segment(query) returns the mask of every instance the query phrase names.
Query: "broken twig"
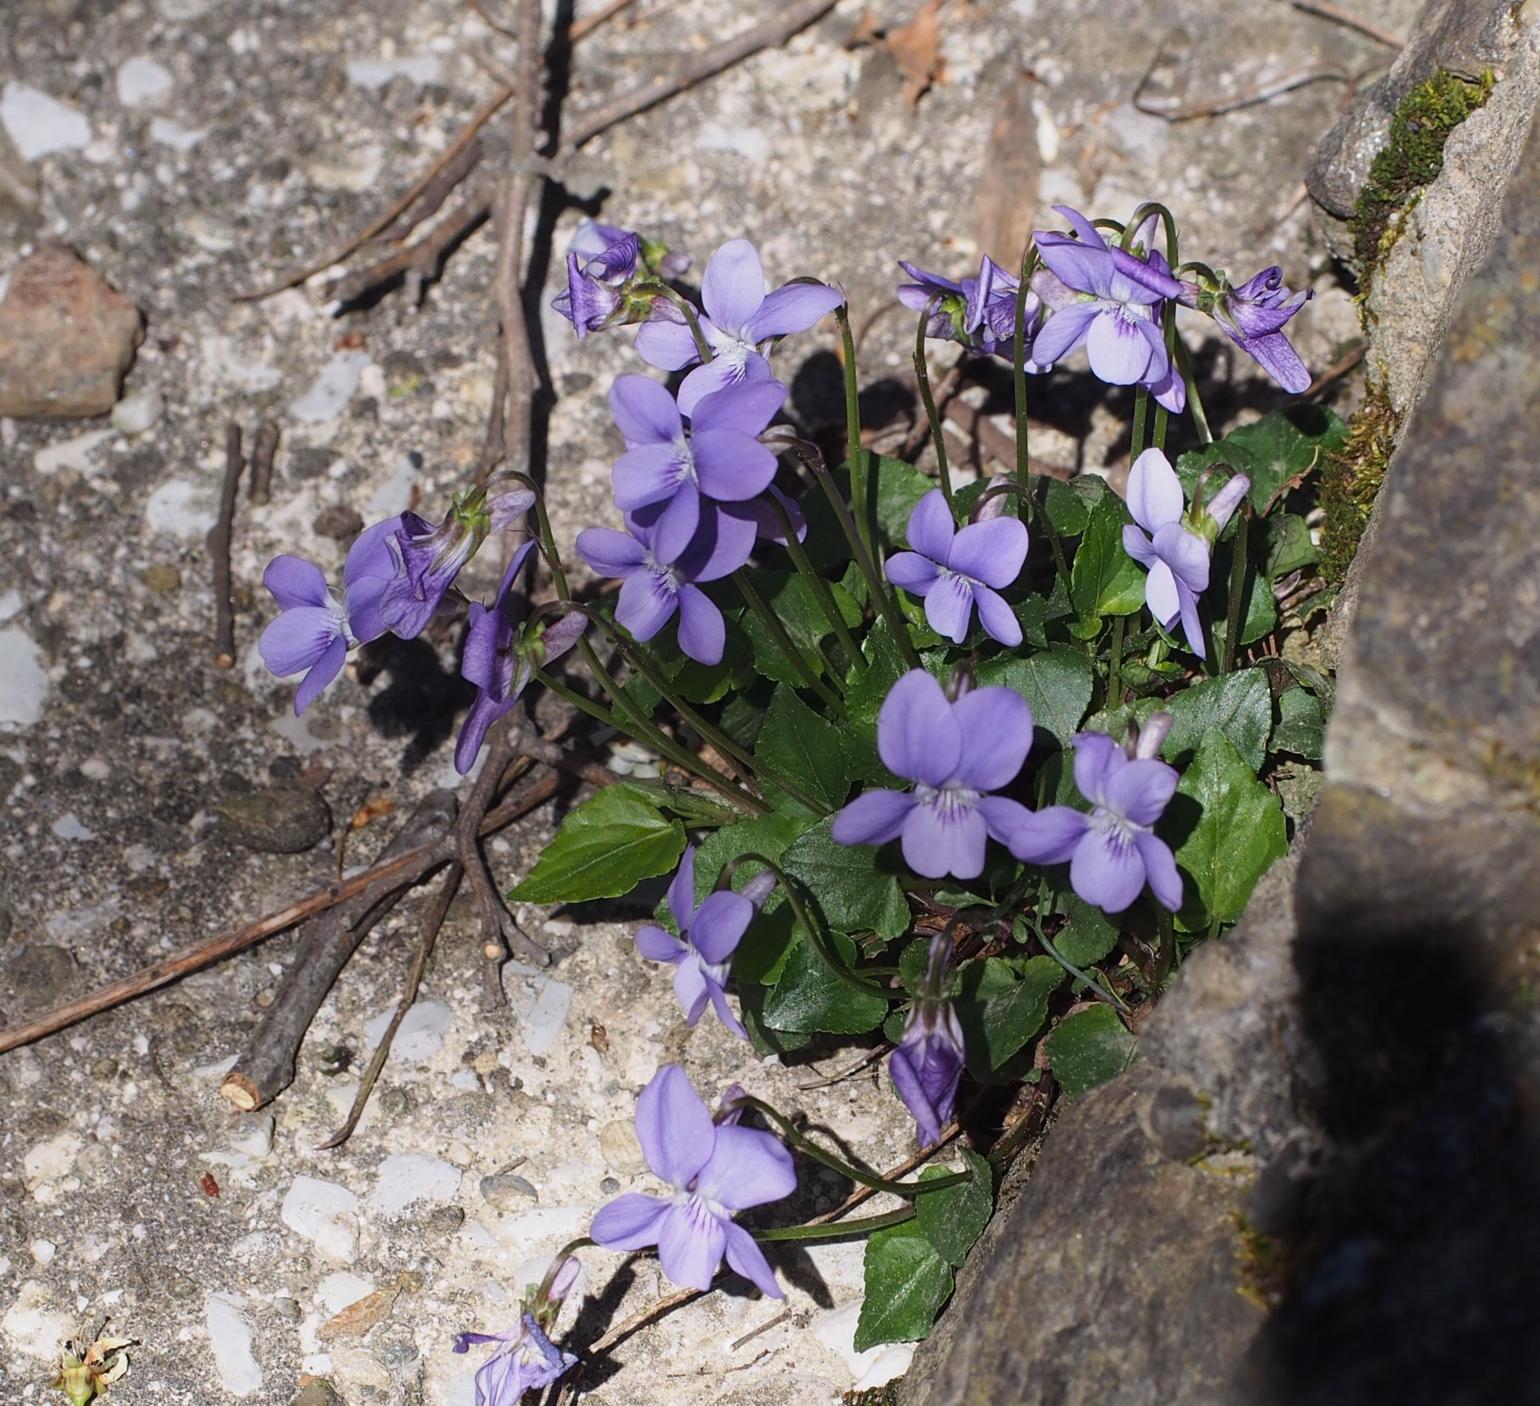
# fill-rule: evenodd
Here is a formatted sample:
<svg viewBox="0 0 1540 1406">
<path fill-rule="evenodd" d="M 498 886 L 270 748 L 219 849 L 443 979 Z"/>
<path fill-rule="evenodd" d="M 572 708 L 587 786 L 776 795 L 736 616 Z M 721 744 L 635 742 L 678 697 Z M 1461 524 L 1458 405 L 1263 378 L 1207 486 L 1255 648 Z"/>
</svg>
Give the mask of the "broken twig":
<svg viewBox="0 0 1540 1406">
<path fill-rule="evenodd" d="M 270 501 L 272 472 L 280 435 L 278 427 L 269 421 L 259 425 L 253 444 L 248 481 L 248 499 L 254 505 L 265 505 Z"/>
<path fill-rule="evenodd" d="M 241 431 L 238 424 L 231 422 L 226 427 L 226 462 L 217 517 L 205 540 L 212 564 L 215 605 L 214 661 L 216 668 L 227 669 L 233 666 L 235 656 L 232 587 L 231 547 L 234 513 L 240 478 L 244 468 Z"/>
<path fill-rule="evenodd" d="M 1396 49 L 1405 48 L 1406 41 L 1404 37 L 1352 14 L 1327 0 L 1289 0 L 1294 8 L 1335 22 L 1356 30 L 1381 43 Z"/>
</svg>

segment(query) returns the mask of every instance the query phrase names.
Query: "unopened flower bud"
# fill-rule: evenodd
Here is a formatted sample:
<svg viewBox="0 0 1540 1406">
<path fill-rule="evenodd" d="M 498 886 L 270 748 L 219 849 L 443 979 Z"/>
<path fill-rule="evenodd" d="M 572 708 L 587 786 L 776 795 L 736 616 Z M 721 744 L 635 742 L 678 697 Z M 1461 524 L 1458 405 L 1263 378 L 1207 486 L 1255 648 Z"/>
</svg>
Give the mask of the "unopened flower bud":
<svg viewBox="0 0 1540 1406">
<path fill-rule="evenodd" d="M 1173 715 L 1163 711 L 1158 711 L 1150 715 L 1142 727 L 1134 727 L 1127 751 L 1130 759 L 1149 759 L 1158 757 L 1174 722 Z"/>
</svg>

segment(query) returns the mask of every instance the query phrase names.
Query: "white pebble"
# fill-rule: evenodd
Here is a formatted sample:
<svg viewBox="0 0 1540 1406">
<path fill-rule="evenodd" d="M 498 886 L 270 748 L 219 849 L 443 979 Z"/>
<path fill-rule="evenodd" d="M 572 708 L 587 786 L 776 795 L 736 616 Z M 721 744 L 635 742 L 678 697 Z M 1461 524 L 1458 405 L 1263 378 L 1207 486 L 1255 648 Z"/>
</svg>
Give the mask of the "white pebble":
<svg viewBox="0 0 1540 1406">
<path fill-rule="evenodd" d="M 163 411 L 164 401 L 159 391 L 151 387 L 130 392 L 114 405 L 110 417 L 112 425 L 124 434 L 135 435 L 143 433 L 152 427 Z"/>
<path fill-rule="evenodd" d="M 83 148 L 90 143 L 92 135 L 90 124 L 81 112 L 39 90 L 11 80 L 0 89 L 0 121 L 22 159 L 28 161 L 63 150 Z"/>
<path fill-rule="evenodd" d="M 283 1223 L 294 1232 L 311 1241 L 324 1256 L 343 1263 L 350 1263 L 356 1258 L 358 1247 L 358 1198 L 353 1192 L 338 1184 L 302 1175 L 296 1177 L 284 1199 L 280 1213 Z"/>
<path fill-rule="evenodd" d="M 34 1261 L 41 1266 L 46 1266 L 52 1262 L 55 1257 L 57 1250 L 56 1244 L 48 1240 L 39 1238 L 32 1241 L 29 1247 L 31 1255 Z"/>
<path fill-rule="evenodd" d="M 236 1397 L 248 1397 L 262 1389 L 264 1379 L 262 1371 L 252 1352 L 253 1330 L 242 1313 L 243 1299 L 233 1294 L 211 1293 L 205 1298 L 205 1324 L 209 1334 L 216 1371 L 225 1390 Z"/>
<path fill-rule="evenodd" d="M 462 1175 L 460 1169 L 438 1159 L 416 1154 L 400 1154 L 387 1157 L 380 1167 L 379 1181 L 367 1201 L 369 1208 L 388 1216 L 397 1215 L 411 1205 L 420 1201 L 445 1202 L 453 1200 L 459 1192 Z"/>
<path fill-rule="evenodd" d="M 116 84 L 118 99 L 124 106 L 132 107 L 151 102 L 169 92 L 174 84 L 172 73 L 161 64 L 146 57 L 134 57 L 124 62 L 117 71 Z"/>
</svg>

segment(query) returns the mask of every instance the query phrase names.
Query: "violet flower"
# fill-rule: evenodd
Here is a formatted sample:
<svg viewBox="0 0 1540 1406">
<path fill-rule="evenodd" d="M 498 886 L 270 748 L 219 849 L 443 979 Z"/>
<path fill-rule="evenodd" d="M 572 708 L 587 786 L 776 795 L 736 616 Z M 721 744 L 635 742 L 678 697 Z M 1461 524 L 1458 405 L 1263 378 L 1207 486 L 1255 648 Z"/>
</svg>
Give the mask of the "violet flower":
<svg viewBox="0 0 1540 1406">
<path fill-rule="evenodd" d="M 795 1190 L 796 1178 L 791 1155 L 772 1134 L 730 1123 L 717 1124 L 681 1068 L 669 1064 L 659 1070 L 637 1100 L 636 1133 L 649 1168 L 676 1191 L 669 1199 L 627 1192 L 598 1211 L 588 1232 L 595 1243 L 610 1249 L 633 1250 L 656 1245 L 662 1270 L 676 1285 L 708 1290 L 722 1260 L 772 1298 L 784 1297 L 771 1268 L 751 1235 L 732 1221 L 733 1212 L 785 1198 Z"/>
<path fill-rule="evenodd" d="M 689 267 L 688 257 L 669 254 L 665 247 L 643 238 L 637 233 L 587 219 L 581 224 L 570 245 L 566 262 L 568 287 L 551 302 L 554 310 L 572 323 L 579 339 L 623 322 L 642 321 L 652 312 L 654 294 L 630 290 L 637 278 L 640 264 L 642 273 L 675 278 Z"/>
<path fill-rule="evenodd" d="M 998 516 L 957 529 L 942 490 L 927 491 L 910 513 L 906 533 L 912 551 L 895 553 L 885 564 L 890 580 L 924 599 L 926 619 L 934 631 L 960 645 L 967 635 L 975 605 L 985 631 L 1002 645 L 1015 646 L 1022 642 L 1021 624 L 997 591 L 1007 588 L 1019 577 L 1029 546 L 1027 528 L 1015 517 Z"/>
<path fill-rule="evenodd" d="M 1115 914 L 1131 906 L 1147 882 L 1156 900 L 1173 913 L 1181 906 L 1182 885 L 1171 848 L 1152 831 L 1177 787 L 1177 771 L 1154 757 L 1168 727 L 1151 720 L 1130 757 L 1107 735 L 1083 732 L 1075 736 L 1074 776 L 1078 789 L 1094 806 L 1089 815 L 1065 805 L 1050 806 L 1029 816 L 1013 836 L 1009 846 L 1017 859 L 1038 864 L 1070 863 L 1070 884 L 1081 900 Z"/>
<path fill-rule="evenodd" d="M 611 413 L 629 448 L 613 465 L 614 503 L 653 529 L 653 549 L 661 562 L 676 561 L 694 537 L 702 517 L 702 499 L 738 503 L 753 499 L 768 487 L 776 472 L 776 457 L 757 438 L 779 411 L 788 389 L 774 380 L 733 384 L 696 402 L 687 427 L 673 396 L 658 382 L 639 375 L 621 375 L 614 380 L 609 397 Z"/>
<path fill-rule="evenodd" d="M 622 580 L 614 617 L 639 643 L 651 640 L 675 614 L 679 614 L 678 639 L 681 650 L 692 659 L 710 666 L 720 662 L 725 646 L 725 622 L 719 609 L 695 583 L 720 579 L 742 566 L 752 551 L 757 530 L 753 518 L 717 511 L 703 514 L 700 527 L 686 550 L 673 562 L 660 561 L 654 549 L 654 533 L 633 515 L 625 515 L 627 532 L 594 527 L 580 532 L 575 545 L 581 557 L 600 575 Z"/>
<path fill-rule="evenodd" d="M 698 1023 L 709 1001 L 724 1026 L 740 1039 L 748 1040 L 748 1032 L 727 1003 L 725 988 L 731 958 L 774 881 L 769 874 L 757 876 L 743 892 L 720 890 L 709 894 L 697 908 L 694 903 L 694 873 L 695 845 L 688 846 L 667 892 L 667 902 L 680 932 L 678 939 L 656 924 L 644 924 L 636 933 L 637 948 L 645 958 L 675 965 L 674 989 L 691 1028 Z"/>
<path fill-rule="evenodd" d="M 1055 363 L 1084 341 L 1093 373 L 1110 385 L 1142 385 L 1167 410 L 1175 414 L 1185 407 L 1185 387 L 1166 348 L 1159 313 L 1162 300 L 1181 296 L 1184 286 L 1172 276 L 1164 258 L 1155 250 L 1145 259 L 1110 246 L 1089 220 L 1068 206 L 1054 206 L 1080 237 L 1041 231 L 1035 233 L 1039 255 L 1046 269 L 1033 276 L 1033 287 L 1053 310 L 1034 342 L 1033 355 L 1040 362 Z"/>
<path fill-rule="evenodd" d="M 793 282 L 768 293 L 761 263 L 754 246 L 743 238 L 726 242 L 710 258 L 703 274 L 701 329 L 714 358 L 689 373 L 679 389 L 679 409 L 689 416 L 703 396 L 740 382 L 770 379 L 769 365 L 762 354 L 763 345 L 778 337 L 807 329 L 845 302 L 841 291 L 818 282 Z M 652 319 L 639 328 L 636 345 L 645 362 L 670 372 L 697 364 L 700 351 L 681 314 L 666 304 L 659 304 Z"/>
<path fill-rule="evenodd" d="M 927 337 L 952 340 L 971 351 L 986 355 L 1013 357 L 1017 293 L 1021 280 L 984 254 L 977 276 L 954 281 L 924 270 L 907 261 L 899 261 L 901 267 L 915 282 L 898 287 L 896 296 L 903 305 L 915 311 L 929 310 Z M 1034 358 L 1034 338 L 1045 316 L 1041 299 L 1030 290 L 1025 303 L 1023 323 L 1028 346 L 1024 369 L 1031 375 L 1051 370 L 1051 364 L 1039 364 Z"/>
<path fill-rule="evenodd" d="M 533 1315 L 526 1312 L 514 1328 L 505 1333 L 487 1334 L 469 1332 L 458 1334 L 453 1351 L 466 1354 L 472 1344 L 495 1342 L 501 1345 L 476 1372 L 476 1406 L 517 1406 L 527 1391 L 543 1388 L 558 1379 L 577 1362 L 576 1355 L 558 1349 L 541 1329 Z"/>
<path fill-rule="evenodd" d="M 1253 357 L 1282 388 L 1295 394 L 1305 391 L 1311 383 L 1310 374 L 1281 329 L 1313 296 L 1313 289 L 1294 293 L 1283 284 L 1281 267 L 1273 266 L 1259 273 L 1242 285 L 1234 288 L 1226 282 L 1213 310 L 1216 320 L 1232 341 Z"/>
<path fill-rule="evenodd" d="M 478 688 L 477 696 L 463 724 L 455 752 L 455 767 L 462 776 L 470 772 L 491 725 L 511 711 L 531 680 L 535 666 L 556 659 L 572 648 L 583 635 L 588 620 L 578 611 L 563 616 L 546 626 L 539 638 L 518 651 L 514 646 L 518 622 L 512 612 L 512 588 L 535 543 L 523 543 L 511 557 L 491 606 L 473 602 L 469 608 L 469 622 L 461 658 L 461 675 Z"/>
<path fill-rule="evenodd" d="M 950 1120 L 963 1067 L 964 1048 L 961 1028 L 951 1002 L 944 994 L 945 969 L 952 947 L 945 934 L 937 934 L 932 940 L 925 990 L 915 1000 L 899 1041 L 889 1059 L 889 1073 L 898 1096 L 915 1118 L 917 1137 L 923 1147 L 940 1142 L 942 1126 Z"/>
<path fill-rule="evenodd" d="M 980 687 L 950 702 L 937 681 L 923 670 L 911 670 L 892 686 L 878 716 L 878 751 L 884 764 L 896 775 L 916 783 L 913 791 L 867 790 L 835 815 L 832 837 L 843 844 L 881 844 L 900 837 L 905 863 L 922 877 L 970 879 L 981 874 L 988 836 L 1006 843 L 1029 812 L 1017 802 L 988 793 L 1008 784 L 1019 772 L 1032 742 L 1033 724 L 1029 707 L 1017 693 L 1005 687 Z"/>
<path fill-rule="evenodd" d="M 1248 476 L 1235 474 L 1205 509 L 1198 510 L 1198 531 L 1194 531 L 1191 516 L 1184 517 L 1185 500 L 1180 483 L 1164 453 L 1153 447 L 1142 452 L 1129 473 L 1127 503 L 1135 522 L 1123 528 L 1123 545 L 1128 554 L 1148 569 L 1145 600 L 1155 621 L 1168 630 L 1179 617 L 1189 646 L 1201 659 L 1207 656 L 1196 602 L 1209 585 L 1211 545 L 1250 488 Z"/>
</svg>

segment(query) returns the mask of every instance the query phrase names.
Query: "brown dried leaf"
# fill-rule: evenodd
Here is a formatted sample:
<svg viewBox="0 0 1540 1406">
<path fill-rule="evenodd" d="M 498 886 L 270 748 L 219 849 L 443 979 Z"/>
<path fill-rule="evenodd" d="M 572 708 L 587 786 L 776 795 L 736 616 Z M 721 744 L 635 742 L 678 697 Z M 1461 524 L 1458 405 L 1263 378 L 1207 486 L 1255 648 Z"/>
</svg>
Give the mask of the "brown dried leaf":
<svg viewBox="0 0 1540 1406">
<path fill-rule="evenodd" d="M 388 1316 L 395 1302 L 402 1292 L 420 1287 L 421 1276 L 413 1273 L 403 1273 L 390 1283 L 379 1288 L 363 1298 L 347 1306 L 319 1327 L 318 1336 L 323 1340 L 342 1338 L 360 1338 Z"/>
<path fill-rule="evenodd" d="M 366 800 L 354 813 L 349 824 L 349 829 L 356 831 L 393 812 L 394 804 L 388 793 L 381 792 Z"/>
<path fill-rule="evenodd" d="M 944 65 L 940 52 L 940 13 L 947 0 L 926 0 L 912 21 L 889 31 L 885 41 L 886 47 L 904 74 L 903 97 L 912 111 L 916 107 L 921 96 L 941 77 Z"/>
</svg>

